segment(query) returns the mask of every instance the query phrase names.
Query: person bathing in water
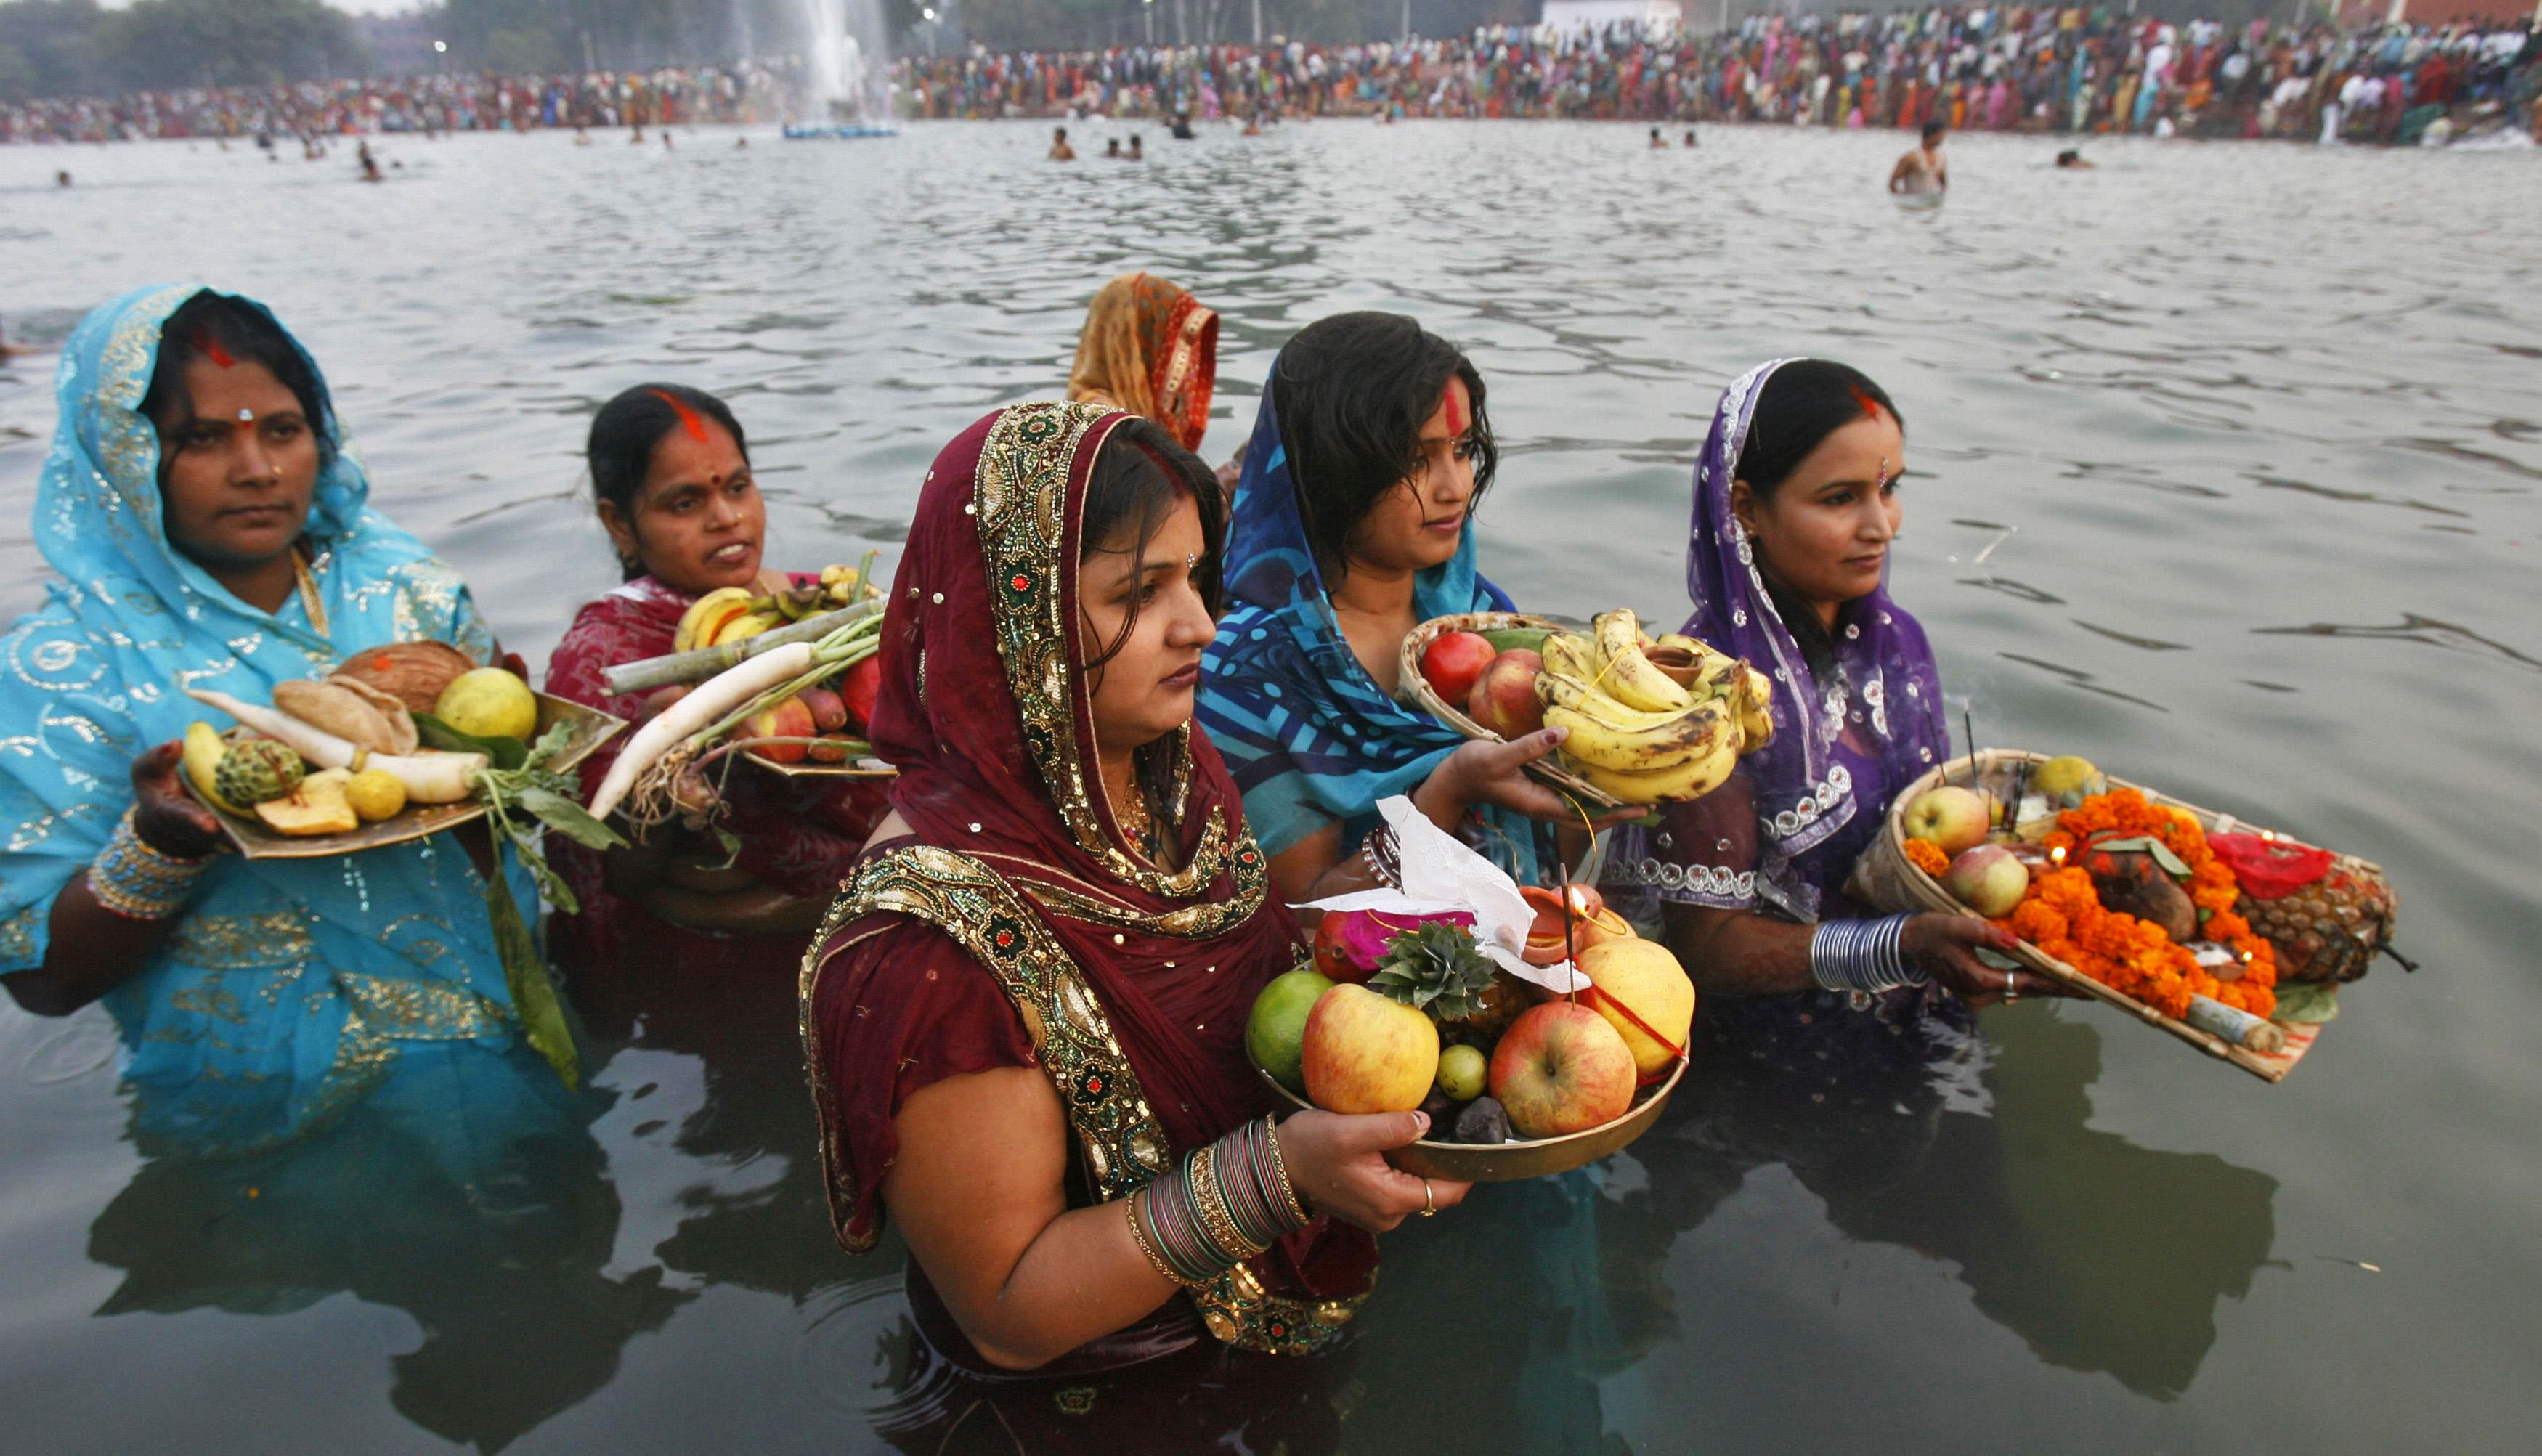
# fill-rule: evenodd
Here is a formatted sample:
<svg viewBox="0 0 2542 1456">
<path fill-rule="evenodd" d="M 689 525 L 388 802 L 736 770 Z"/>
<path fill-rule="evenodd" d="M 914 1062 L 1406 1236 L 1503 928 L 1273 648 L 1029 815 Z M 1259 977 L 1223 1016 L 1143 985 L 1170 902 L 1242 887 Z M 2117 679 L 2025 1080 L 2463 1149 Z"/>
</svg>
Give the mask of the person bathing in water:
<svg viewBox="0 0 2542 1456">
<path fill-rule="evenodd" d="M 1668 149 L 1668 143 L 1663 135 L 1661 128 L 1654 126 L 1649 129 L 1649 139 L 1648 144 L 1651 149 Z"/>
<path fill-rule="evenodd" d="M 2056 168 L 2064 170 L 2093 170 L 2094 164 L 2082 156 L 2078 149 L 2066 149 L 2058 153 L 2056 162 Z"/>
<path fill-rule="evenodd" d="M 1947 191 L 1947 165 L 1941 151 L 1946 125 L 1937 121 L 1926 123 L 1922 129 L 1920 146 L 1900 158 L 1888 182 L 1889 192 L 1909 195 L 1938 194 Z"/>
<path fill-rule="evenodd" d="M 1052 144 L 1048 154 L 1048 160 L 1071 162 L 1076 161 L 1078 156 L 1069 142 L 1066 127 L 1054 127 Z"/>
</svg>

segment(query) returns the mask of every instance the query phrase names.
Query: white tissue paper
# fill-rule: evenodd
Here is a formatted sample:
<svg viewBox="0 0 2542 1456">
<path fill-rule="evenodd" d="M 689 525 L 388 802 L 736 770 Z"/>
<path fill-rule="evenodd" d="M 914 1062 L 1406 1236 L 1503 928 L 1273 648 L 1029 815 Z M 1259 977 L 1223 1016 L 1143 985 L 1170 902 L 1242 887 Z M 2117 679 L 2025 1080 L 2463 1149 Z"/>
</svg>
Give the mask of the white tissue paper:
<svg viewBox="0 0 2542 1456">
<path fill-rule="evenodd" d="M 1513 976 L 1560 994 L 1587 988 L 1591 983 L 1566 961 L 1545 968 L 1527 964 L 1522 955 L 1535 912 L 1508 874 L 1428 819 L 1401 795 L 1379 801 L 1378 811 L 1397 836 L 1401 888 L 1363 890 L 1297 907 L 1334 911 L 1367 910 L 1415 915 L 1461 911 L 1474 916 L 1474 937 L 1484 955 Z"/>
</svg>

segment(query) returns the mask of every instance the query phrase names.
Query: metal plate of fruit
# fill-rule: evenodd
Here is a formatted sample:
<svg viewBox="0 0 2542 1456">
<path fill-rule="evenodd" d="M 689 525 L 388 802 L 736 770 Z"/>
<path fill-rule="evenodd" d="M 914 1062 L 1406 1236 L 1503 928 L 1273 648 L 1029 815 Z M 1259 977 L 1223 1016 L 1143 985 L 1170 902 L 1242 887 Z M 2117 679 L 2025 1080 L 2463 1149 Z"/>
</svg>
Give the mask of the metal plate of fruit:
<svg viewBox="0 0 2542 1456">
<path fill-rule="evenodd" d="M 1467 1182 L 1504 1182 L 1546 1176 L 1581 1168 L 1620 1150 L 1651 1128 L 1688 1065 L 1680 1058 L 1665 1079 L 1636 1093 L 1636 1100 L 1622 1116 L 1582 1131 L 1541 1139 L 1473 1144 L 1424 1138 L 1385 1154 L 1390 1164 L 1414 1176 Z M 1313 1106 L 1257 1065 L 1256 1071 L 1282 1102 L 1301 1111 Z"/>
<path fill-rule="evenodd" d="M 880 685 L 878 657 L 867 656 L 842 670 L 840 675 L 796 695 L 794 701 L 802 705 L 802 716 L 793 720 L 751 723 L 777 736 L 817 736 L 821 743 L 796 746 L 793 757 L 779 757 L 758 749 L 744 750 L 742 757 L 761 768 L 787 777 L 891 778 L 898 774 L 897 768 L 876 757 L 860 726 L 870 712 Z"/>
<path fill-rule="evenodd" d="M 239 816 L 205 800 L 236 848 L 247 858 L 315 858 L 341 855 L 416 839 L 483 818 L 486 810 L 473 798 L 451 803 L 411 806 L 386 819 L 362 824 L 346 832 L 312 835 L 285 835 L 257 818 Z M 538 707 L 537 732 L 543 734 L 561 721 L 570 727 L 566 746 L 544 765 L 566 772 L 626 727 L 623 719 L 567 700 L 535 692 Z"/>
</svg>

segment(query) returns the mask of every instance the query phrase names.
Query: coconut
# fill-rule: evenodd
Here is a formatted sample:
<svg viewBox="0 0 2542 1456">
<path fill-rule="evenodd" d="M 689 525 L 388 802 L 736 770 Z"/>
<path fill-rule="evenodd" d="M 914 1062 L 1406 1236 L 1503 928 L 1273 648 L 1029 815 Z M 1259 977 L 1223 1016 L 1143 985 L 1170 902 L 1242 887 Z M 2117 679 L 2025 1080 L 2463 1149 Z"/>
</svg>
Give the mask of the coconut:
<svg viewBox="0 0 2542 1456">
<path fill-rule="evenodd" d="M 344 663 L 334 678 L 356 680 L 395 696 L 410 712 L 430 712 L 451 681 L 479 665 L 463 651 L 447 642 L 422 640 L 363 650 Z"/>
<path fill-rule="evenodd" d="M 417 743 L 416 729 L 401 701 L 365 686 L 293 679 L 277 685 L 272 694 L 275 709 L 371 752 L 394 755 L 411 754 Z M 398 722 L 392 722 L 388 711 L 381 706 L 383 699 L 397 712 Z"/>
</svg>

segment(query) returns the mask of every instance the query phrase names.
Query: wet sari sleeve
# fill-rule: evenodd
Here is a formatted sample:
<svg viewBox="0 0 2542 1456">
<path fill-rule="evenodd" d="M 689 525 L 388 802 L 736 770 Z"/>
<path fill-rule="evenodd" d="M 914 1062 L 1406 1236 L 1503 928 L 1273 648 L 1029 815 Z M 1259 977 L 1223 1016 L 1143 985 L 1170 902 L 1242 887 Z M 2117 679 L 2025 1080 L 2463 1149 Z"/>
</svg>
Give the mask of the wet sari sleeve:
<svg viewBox="0 0 2542 1456">
<path fill-rule="evenodd" d="M 834 1223 L 842 1242 L 853 1249 L 868 1248 L 882 1227 L 881 1186 L 900 1148 L 894 1119 L 911 1095 L 943 1079 L 1000 1068 L 1036 1065 L 1032 1044 L 1014 1007 L 987 971 L 939 929 L 895 913 L 877 911 L 839 929 L 821 946 L 804 1007 L 804 1024 Z"/>
<path fill-rule="evenodd" d="M 47 954 L 49 914 L 57 894 L 100 853 L 132 799 L 129 771 L 132 759 L 146 747 L 122 702 L 134 685 L 119 681 L 84 631 L 45 613 L 24 619 L 0 641 L 0 659 L 12 676 L 0 689 L 0 975 L 36 969 Z"/>
<path fill-rule="evenodd" d="M 1601 889 L 1627 918 L 1638 923 L 1657 923 L 1662 904 L 1676 904 L 1734 910 L 1755 910 L 1758 834 L 1753 782 L 1743 768 L 1710 795 L 1693 801 L 1666 805 L 1656 826 L 1630 825 L 1616 831 L 1600 881 Z"/>
</svg>

